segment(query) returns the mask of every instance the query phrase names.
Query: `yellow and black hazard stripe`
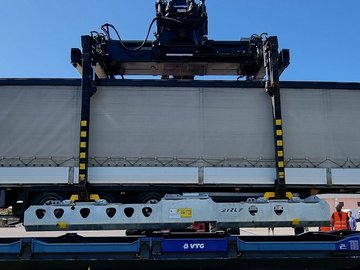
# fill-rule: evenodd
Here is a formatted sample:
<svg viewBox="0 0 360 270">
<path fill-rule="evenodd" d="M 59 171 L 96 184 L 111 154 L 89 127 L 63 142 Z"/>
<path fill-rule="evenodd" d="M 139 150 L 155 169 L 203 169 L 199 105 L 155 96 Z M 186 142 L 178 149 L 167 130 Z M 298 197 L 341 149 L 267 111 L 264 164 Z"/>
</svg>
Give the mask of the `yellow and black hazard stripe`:
<svg viewBox="0 0 360 270">
<path fill-rule="evenodd" d="M 79 162 L 79 185 L 86 185 L 87 179 L 87 175 L 88 157 L 87 159 L 88 153 L 88 121 L 86 120 L 81 120 L 80 127 L 80 141 Z"/>
<path fill-rule="evenodd" d="M 285 178 L 285 171 L 284 152 L 283 133 L 282 124 L 282 120 L 277 118 L 276 120 L 275 118 L 275 139 L 276 143 L 275 147 L 276 151 L 275 150 L 277 173 L 277 177 L 279 180 Z"/>
<path fill-rule="evenodd" d="M 90 111 L 90 100 L 91 96 L 95 93 L 96 89 L 95 75 L 96 57 L 96 47 L 93 38 L 90 36 L 82 36 L 82 43 L 83 51 L 82 55 L 83 59 L 82 78 L 81 89 L 81 100 L 80 133 L 79 161 L 79 195 L 79 201 L 89 201 L 90 198 L 88 188 L 88 165 L 89 133 Z"/>
</svg>

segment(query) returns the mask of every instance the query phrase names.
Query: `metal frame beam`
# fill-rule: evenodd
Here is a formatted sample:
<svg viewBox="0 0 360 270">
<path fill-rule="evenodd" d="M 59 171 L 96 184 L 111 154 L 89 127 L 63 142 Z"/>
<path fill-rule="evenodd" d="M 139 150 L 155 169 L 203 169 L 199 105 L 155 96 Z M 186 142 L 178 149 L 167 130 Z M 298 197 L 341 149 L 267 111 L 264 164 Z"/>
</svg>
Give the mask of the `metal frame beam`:
<svg viewBox="0 0 360 270">
<path fill-rule="evenodd" d="M 238 203 L 216 203 L 205 195 L 190 195 L 184 196 L 167 196 L 157 204 L 109 204 L 103 201 L 78 203 L 66 202 L 54 205 L 31 206 L 25 213 L 24 224 L 26 230 L 35 231 L 79 230 L 134 229 L 152 230 L 171 229 L 185 229 L 199 222 L 211 223 L 219 229 L 246 227 L 304 227 L 325 226 L 329 225 L 330 210 L 328 204 L 314 196 L 303 200 L 296 198 L 289 200 L 276 200 L 254 199 Z"/>
<path fill-rule="evenodd" d="M 277 37 L 271 36 L 266 39 L 263 46 L 264 64 L 266 75 L 265 92 L 271 97 L 272 107 L 273 121 L 274 141 L 275 163 L 276 170 L 275 189 L 275 198 L 282 199 L 286 198 L 285 164 L 284 159 L 283 123 L 282 120 L 281 108 L 280 87 L 279 79 L 280 73 L 279 66 L 279 62 L 278 42 Z"/>
<path fill-rule="evenodd" d="M 83 51 L 82 70 L 81 93 L 81 110 L 80 129 L 79 162 L 79 201 L 89 201 L 90 197 L 88 189 L 88 163 L 89 141 L 90 119 L 90 99 L 92 95 L 96 92 L 96 86 L 95 82 L 96 76 L 95 74 L 96 70 L 96 56 L 94 40 L 91 36 L 82 36 L 81 40 L 82 44 Z"/>
</svg>

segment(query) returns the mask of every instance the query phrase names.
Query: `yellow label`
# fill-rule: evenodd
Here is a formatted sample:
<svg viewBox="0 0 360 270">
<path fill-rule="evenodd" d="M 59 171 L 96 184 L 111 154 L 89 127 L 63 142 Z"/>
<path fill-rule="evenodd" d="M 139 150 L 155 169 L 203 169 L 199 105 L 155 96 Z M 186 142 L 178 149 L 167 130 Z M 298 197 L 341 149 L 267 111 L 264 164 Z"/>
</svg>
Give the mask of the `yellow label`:
<svg viewBox="0 0 360 270">
<path fill-rule="evenodd" d="M 79 174 L 79 179 L 80 181 L 84 181 L 85 179 L 85 174 Z"/>
<path fill-rule="evenodd" d="M 276 124 L 277 125 L 282 125 L 282 120 L 281 119 L 277 119 L 275 120 Z"/>
<path fill-rule="evenodd" d="M 82 127 L 86 127 L 87 126 L 87 122 L 88 121 L 85 120 L 81 121 L 81 125 Z"/>
<path fill-rule="evenodd" d="M 299 225 L 300 223 L 300 219 L 296 218 L 292 220 L 292 225 Z"/>
<path fill-rule="evenodd" d="M 283 146 L 283 141 L 281 140 L 277 140 L 277 146 Z"/>
<path fill-rule="evenodd" d="M 192 218 L 192 209 L 190 208 L 181 208 L 177 209 L 178 215 L 179 213 L 180 218 Z"/>
<path fill-rule="evenodd" d="M 57 225 L 60 229 L 67 229 L 67 223 L 65 222 L 58 222 Z"/>
<path fill-rule="evenodd" d="M 278 167 L 282 168 L 283 166 L 284 168 L 284 162 L 283 161 L 279 161 L 278 163 Z"/>
<path fill-rule="evenodd" d="M 277 136 L 281 136 L 282 134 L 282 130 L 276 130 L 276 134 Z"/>
<path fill-rule="evenodd" d="M 277 151 L 277 155 L 280 157 L 283 157 L 283 151 Z"/>
<path fill-rule="evenodd" d="M 81 142 L 80 145 L 81 148 L 86 148 L 86 142 Z"/>
<path fill-rule="evenodd" d="M 86 158 L 86 153 L 85 152 L 81 152 L 80 154 L 80 158 Z"/>
<path fill-rule="evenodd" d="M 81 131 L 80 137 L 81 136 L 82 137 L 86 137 L 87 136 L 87 132 L 85 131 Z"/>
<path fill-rule="evenodd" d="M 79 167 L 80 167 L 81 170 L 84 170 L 86 168 L 85 163 L 80 163 Z"/>
</svg>

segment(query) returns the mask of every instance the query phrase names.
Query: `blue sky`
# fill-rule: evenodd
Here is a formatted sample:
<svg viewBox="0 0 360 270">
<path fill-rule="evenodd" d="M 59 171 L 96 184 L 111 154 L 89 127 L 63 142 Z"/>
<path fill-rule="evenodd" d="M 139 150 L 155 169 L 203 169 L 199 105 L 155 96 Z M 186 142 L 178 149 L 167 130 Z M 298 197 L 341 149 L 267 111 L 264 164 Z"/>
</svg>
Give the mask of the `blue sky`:
<svg viewBox="0 0 360 270">
<path fill-rule="evenodd" d="M 282 76 L 282 80 L 303 81 L 323 81 L 360 82 L 360 24 L 359 20 L 360 0 L 253 0 L 249 1 L 235 0 L 207 0 L 209 23 L 209 38 L 216 40 L 234 40 L 265 32 L 279 37 L 280 48 L 289 48 L 291 52 L 291 64 Z M 11 78 L 31 77 L 36 78 L 79 78 L 79 74 L 70 64 L 70 47 L 80 47 L 80 36 L 88 33 L 93 30 L 100 30 L 100 26 L 105 23 L 110 23 L 116 26 L 124 40 L 143 40 L 149 24 L 154 16 L 154 0 L 105 0 L 101 1 L 95 0 L 0 0 L 0 33 L 1 37 L 0 48 L 0 78 Z"/>
</svg>

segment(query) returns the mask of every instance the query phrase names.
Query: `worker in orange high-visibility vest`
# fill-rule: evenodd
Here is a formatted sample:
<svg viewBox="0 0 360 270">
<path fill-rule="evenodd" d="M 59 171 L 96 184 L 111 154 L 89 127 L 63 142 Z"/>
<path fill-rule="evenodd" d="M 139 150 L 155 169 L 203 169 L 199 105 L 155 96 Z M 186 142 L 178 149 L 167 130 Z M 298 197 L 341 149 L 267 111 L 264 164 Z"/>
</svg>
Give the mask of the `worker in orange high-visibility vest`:
<svg viewBox="0 0 360 270">
<path fill-rule="evenodd" d="M 345 230 L 350 229 L 349 224 L 349 218 L 347 214 L 348 213 L 343 212 L 342 209 L 342 205 L 340 204 L 339 203 L 336 207 L 336 211 L 332 214 L 331 219 L 331 226 L 333 230 Z"/>
</svg>

